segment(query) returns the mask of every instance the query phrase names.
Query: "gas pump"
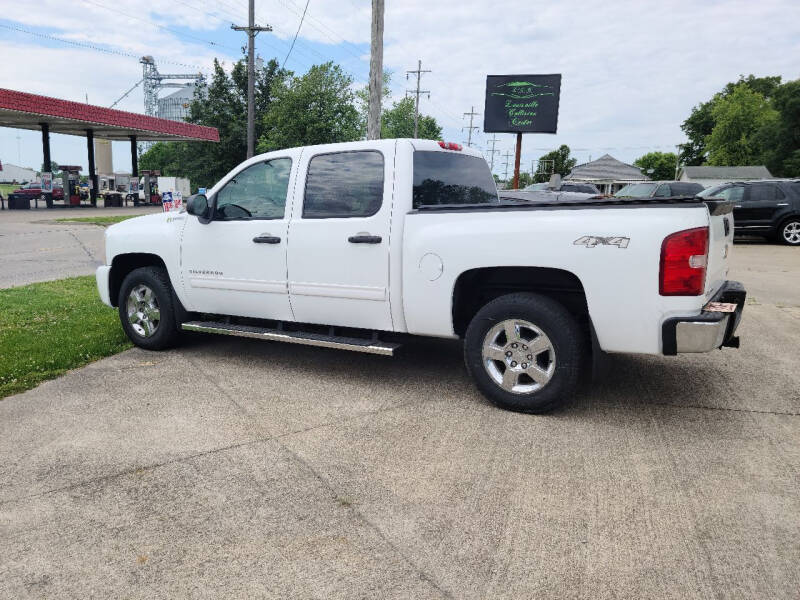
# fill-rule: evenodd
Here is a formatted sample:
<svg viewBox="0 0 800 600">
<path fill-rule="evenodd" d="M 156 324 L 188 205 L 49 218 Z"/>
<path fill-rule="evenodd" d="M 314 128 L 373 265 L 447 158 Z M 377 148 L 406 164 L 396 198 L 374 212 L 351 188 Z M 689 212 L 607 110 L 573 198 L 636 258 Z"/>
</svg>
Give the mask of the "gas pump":
<svg viewBox="0 0 800 600">
<path fill-rule="evenodd" d="M 64 194 L 64 199 L 65 205 L 72 206 L 79 206 L 81 201 L 80 194 L 80 178 L 79 174 L 81 170 L 80 166 L 60 166 L 59 167 L 62 171 L 62 182 Z"/>
<path fill-rule="evenodd" d="M 160 176 L 160 170 L 143 170 L 141 173 L 143 177 L 142 197 L 141 199 L 147 204 L 161 204 L 161 195 L 159 194 L 157 178 Z"/>
</svg>

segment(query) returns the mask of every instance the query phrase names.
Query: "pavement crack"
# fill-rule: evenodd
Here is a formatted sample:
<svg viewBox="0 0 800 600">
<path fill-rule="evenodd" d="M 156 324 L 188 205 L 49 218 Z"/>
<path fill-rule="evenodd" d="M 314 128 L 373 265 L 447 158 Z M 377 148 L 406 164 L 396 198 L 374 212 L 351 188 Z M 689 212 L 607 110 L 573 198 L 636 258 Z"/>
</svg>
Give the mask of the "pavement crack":
<svg viewBox="0 0 800 600">
<path fill-rule="evenodd" d="M 102 264 L 100 261 L 98 261 L 92 253 L 84 243 L 77 237 L 73 231 L 67 230 L 68 234 L 75 239 L 75 240 L 84 251 L 91 260 L 98 266 Z"/>
<path fill-rule="evenodd" d="M 375 532 L 377 536 L 395 552 L 412 568 L 416 571 L 420 578 L 440 593 L 446 598 L 455 598 L 452 594 L 443 588 L 433 577 L 417 564 L 372 521 L 352 503 L 348 503 L 347 510 L 351 511 L 358 519 Z M 317 479 L 330 494 L 333 502 L 341 506 L 338 499 L 344 496 L 336 490 L 330 482 L 326 479 L 312 466 L 295 452 L 287 447 L 278 438 L 277 442 L 284 450 L 289 455 Z M 381 410 L 370 413 L 386 412 Z"/>
</svg>

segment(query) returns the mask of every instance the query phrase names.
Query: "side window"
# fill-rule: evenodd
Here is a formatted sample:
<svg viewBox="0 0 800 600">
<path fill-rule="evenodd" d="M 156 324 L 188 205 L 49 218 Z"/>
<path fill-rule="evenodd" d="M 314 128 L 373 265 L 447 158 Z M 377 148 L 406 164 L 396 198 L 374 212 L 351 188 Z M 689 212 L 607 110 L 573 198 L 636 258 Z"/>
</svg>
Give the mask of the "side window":
<svg viewBox="0 0 800 600">
<path fill-rule="evenodd" d="M 282 219 L 284 214 L 292 162 L 290 158 L 279 158 L 252 165 L 236 175 L 217 193 L 215 218 L 219 220 L 264 219 Z"/>
<path fill-rule="evenodd" d="M 768 202 L 775 199 L 775 192 L 777 189 L 774 185 L 764 184 L 759 184 L 750 186 L 750 196 L 749 200 L 753 202 Z"/>
<path fill-rule="evenodd" d="M 782 200 L 786 198 L 785 194 L 781 188 L 777 186 L 774 186 L 775 194 L 775 199 L 778 200 Z"/>
<path fill-rule="evenodd" d="M 734 186 L 725 189 L 715 195 L 731 202 L 741 202 L 743 198 L 744 194 L 744 187 L 740 186 Z"/>
<path fill-rule="evenodd" d="M 663 184 L 659 186 L 654 195 L 656 197 L 667 197 L 671 196 L 671 193 L 669 184 Z"/>
<path fill-rule="evenodd" d="M 303 218 L 343 218 L 366 217 L 376 214 L 382 205 L 384 182 L 384 159 L 380 152 L 372 150 L 325 154 L 314 156 L 309 163 L 303 208 Z"/>
</svg>

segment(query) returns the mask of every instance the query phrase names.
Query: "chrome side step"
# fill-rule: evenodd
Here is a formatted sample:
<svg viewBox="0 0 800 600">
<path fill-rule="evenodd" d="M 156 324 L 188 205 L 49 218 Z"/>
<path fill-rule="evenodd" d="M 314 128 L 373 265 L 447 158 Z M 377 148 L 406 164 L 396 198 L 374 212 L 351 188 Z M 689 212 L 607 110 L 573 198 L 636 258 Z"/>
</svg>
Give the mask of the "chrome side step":
<svg viewBox="0 0 800 600">
<path fill-rule="evenodd" d="M 270 341 L 277 341 L 314 346 L 340 349 L 389 356 L 393 356 L 395 351 L 402 344 L 391 342 L 386 342 L 375 339 L 369 339 L 354 337 L 328 335 L 306 332 L 292 332 L 274 328 L 265 328 L 208 321 L 194 321 L 181 324 L 183 330 L 206 333 L 211 333 L 251 338 Z"/>
</svg>

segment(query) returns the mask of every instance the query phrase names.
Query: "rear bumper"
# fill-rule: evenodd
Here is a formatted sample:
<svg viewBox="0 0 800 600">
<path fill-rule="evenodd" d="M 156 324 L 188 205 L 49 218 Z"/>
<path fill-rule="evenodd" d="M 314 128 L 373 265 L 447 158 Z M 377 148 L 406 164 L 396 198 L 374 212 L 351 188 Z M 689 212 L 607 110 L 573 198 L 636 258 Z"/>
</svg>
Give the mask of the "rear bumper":
<svg viewBox="0 0 800 600">
<path fill-rule="evenodd" d="M 97 268 L 96 275 L 97 286 L 101 301 L 108 306 L 113 307 L 110 298 L 109 278 L 111 267 L 104 265 Z"/>
<path fill-rule="evenodd" d="M 741 283 L 734 281 L 727 281 L 710 301 L 736 304 L 736 312 L 730 313 L 703 311 L 698 315 L 687 317 L 678 317 L 667 319 L 662 326 L 662 349 L 664 355 L 674 355 L 680 353 L 692 353 L 707 352 L 723 346 L 739 347 L 739 338 L 734 335 L 740 322 L 747 293 Z"/>
</svg>

